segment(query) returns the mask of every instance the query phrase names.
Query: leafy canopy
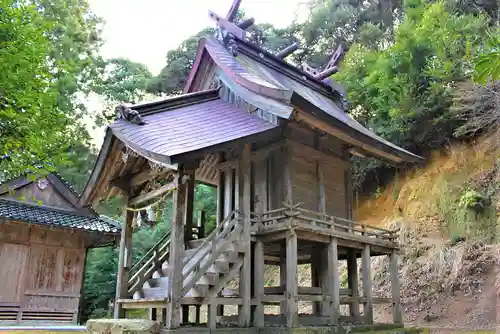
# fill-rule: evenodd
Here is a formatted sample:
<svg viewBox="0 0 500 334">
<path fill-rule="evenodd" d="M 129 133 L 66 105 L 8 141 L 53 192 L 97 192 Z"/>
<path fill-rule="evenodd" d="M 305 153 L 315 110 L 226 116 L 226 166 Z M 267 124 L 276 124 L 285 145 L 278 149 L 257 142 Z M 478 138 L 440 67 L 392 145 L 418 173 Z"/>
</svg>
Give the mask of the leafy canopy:
<svg viewBox="0 0 500 334">
<path fill-rule="evenodd" d="M 487 19 L 480 15 L 462 15 L 449 12 L 442 1 L 428 5 L 418 0 L 407 1 L 405 11 L 406 17 L 396 30 L 394 42 L 390 47 L 379 51 L 358 43 L 353 46 L 346 56 L 340 71 L 335 77 L 344 84 L 349 94 L 349 99 L 353 106 L 352 114 L 385 138 L 404 147 L 420 152 L 430 148 L 437 147 L 448 140 L 457 124 L 450 109 L 454 87 L 457 82 L 469 79 L 472 74 L 472 64 L 470 60 L 474 51 L 483 41 L 484 32 L 487 26 Z"/>
</svg>

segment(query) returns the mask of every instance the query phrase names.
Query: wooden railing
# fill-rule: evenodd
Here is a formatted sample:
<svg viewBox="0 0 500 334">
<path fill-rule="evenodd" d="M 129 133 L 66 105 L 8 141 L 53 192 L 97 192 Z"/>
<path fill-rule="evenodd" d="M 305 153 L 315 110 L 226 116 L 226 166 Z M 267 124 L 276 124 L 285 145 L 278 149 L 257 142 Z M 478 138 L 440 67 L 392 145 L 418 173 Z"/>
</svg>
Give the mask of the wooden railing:
<svg viewBox="0 0 500 334">
<path fill-rule="evenodd" d="M 164 261 L 168 259 L 170 244 L 170 229 L 164 236 L 157 241 L 155 245 L 138 260 L 131 268 L 129 272 L 128 293 L 131 296 L 142 287 L 142 286 L 153 274 L 156 270 L 160 269 Z"/>
<path fill-rule="evenodd" d="M 334 231 L 367 237 L 389 242 L 394 242 L 397 237 L 398 230 L 390 230 L 365 224 L 307 209 L 303 208 L 300 203 L 294 204 L 289 204 L 283 203 L 283 207 L 278 209 L 271 210 L 261 213 L 251 213 L 251 221 L 254 226 L 253 230 L 263 231 L 283 227 L 291 227 L 292 224 L 301 227 L 307 227 L 319 231 L 329 232 Z"/>
<path fill-rule="evenodd" d="M 233 242 L 239 238 L 242 230 L 242 224 L 240 224 L 242 217 L 238 211 L 233 211 L 228 215 L 204 241 L 190 257 L 183 260 L 183 269 L 182 281 L 185 282 L 183 286 L 181 295 L 185 296 L 189 290 L 193 288 L 196 283 L 216 260 L 221 256 L 225 249 L 224 247 L 216 247 L 224 241 Z M 192 263 L 193 259 L 195 259 L 195 263 Z"/>
</svg>

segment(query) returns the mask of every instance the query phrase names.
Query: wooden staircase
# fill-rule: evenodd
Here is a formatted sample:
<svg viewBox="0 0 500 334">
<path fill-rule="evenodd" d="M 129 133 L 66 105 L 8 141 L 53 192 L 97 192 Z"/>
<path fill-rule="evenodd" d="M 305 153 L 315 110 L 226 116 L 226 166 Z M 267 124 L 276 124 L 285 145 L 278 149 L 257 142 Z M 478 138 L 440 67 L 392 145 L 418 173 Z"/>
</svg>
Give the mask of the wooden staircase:
<svg viewBox="0 0 500 334">
<path fill-rule="evenodd" d="M 243 224 L 242 216 L 234 210 L 218 226 L 197 248 L 185 250 L 182 265 L 182 281 L 181 304 L 206 304 L 213 298 L 232 280 L 237 278 L 245 256 L 251 256 L 245 254 L 246 249 L 242 241 L 250 238 L 243 238 Z M 169 274 L 172 269 L 169 264 L 170 233 L 166 233 L 131 269 L 128 284 L 128 300 L 120 300 L 121 303 L 128 304 L 128 308 L 133 308 L 134 303 L 139 309 L 141 302 L 170 302 Z"/>
</svg>

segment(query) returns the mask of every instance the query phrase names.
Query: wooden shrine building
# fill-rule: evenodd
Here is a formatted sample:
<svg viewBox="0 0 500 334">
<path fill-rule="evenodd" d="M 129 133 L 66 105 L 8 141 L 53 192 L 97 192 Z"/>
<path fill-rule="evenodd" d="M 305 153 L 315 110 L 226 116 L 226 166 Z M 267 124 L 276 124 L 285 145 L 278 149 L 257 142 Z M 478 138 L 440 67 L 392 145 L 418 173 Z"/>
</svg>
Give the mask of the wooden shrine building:
<svg viewBox="0 0 500 334">
<path fill-rule="evenodd" d="M 0 184 L 0 325 L 35 323 L 76 323 L 79 312 L 79 306 L 82 290 L 84 265 L 87 249 L 116 243 L 121 229 L 119 223 L 103 216 L 98 216 L 92 209 L 82 209 L 77 206 L 79 195 L 61 178 L 55 173 L 33 180 L 23 176 Z"/>
<path fill-rule="evenodd" d="M 206 327 L 213 329 L 229 318 L 224 314 L 223 305 L 238 305 L 238 327 L 261 328 L 270 324 L 292 327 L 308 324 L 336 326 L 342 323 L 369 324 L 373 323 L 373 304 L 392 303 L 395 323 L 402 323 L 399 293 L 396 235 L 394 231 L 359 224 L 352 220 L 352 186 L 349 156 L 375 157 L 396 165 L 420 161 L 419 157 L 379 137 L 351 118 L 345 111 L 345 97 L 340 86 L 328 77 L 335 72 L 342 52 L 339 48 L 325 69 L 317 70 L 303 64 L 300 69 L 284 60 L 297 46 L 292 46 L 274 55 L 247 41 L 245 29 L 252 25 L 252 19 L 237 24 L 232 22 L 240 1 L 236 1 L 225 18 L 209 13 L 218 25 L 216 36 L 208 36 L 200 40 L 195 62 L 182 95 L 160 101 L 117 107 L 117 120 L 109 126 L 95 167 L 79 204 L 87 207 L 116 194 L 122 194 L 128 200 L 125 224 L 122 229 L 116 298 L 115 317 L 124 317 L 126 309 L 145 308 L 168 329 L 175 329 L 188 323 L 206 322 Z M 139 262 L 132 264 L 131 227 L 135 214 L 168 194 L 172 194 L 175 211 L 170 232 Z M 192 240 L 194 188 L 196 181 L 217 186 L 217 228 L 205 238 Z M 392 296 L 372 296 L 370 257 L 380 255 L 391 257 Z M 279 266 L 280 286 L 265 286 L 264 264 Z M 309 287 L 297 286 L 297 265 L 311 263 L 311 283 Z M 339 261 L 347 261 L 348 287 L 340 288 Z M 312 302 L 313 314 L 298 315 L 299 302 Z M 281 316 L 264 315 L 266 305 L 280 305 Z M 207 307 L 207 320 L 201 319 L 199 309 Z M 349 306 L 349 314 L 341 314 L 341 304 Z M 190 317 L 189 306 L 198 309 L 195 317 Z M 358 275 L 358 258 L 361 258 L 362 274 Z M 357 284 L 362 278 L 363 288 L 360 292 Z"/>
</svg>

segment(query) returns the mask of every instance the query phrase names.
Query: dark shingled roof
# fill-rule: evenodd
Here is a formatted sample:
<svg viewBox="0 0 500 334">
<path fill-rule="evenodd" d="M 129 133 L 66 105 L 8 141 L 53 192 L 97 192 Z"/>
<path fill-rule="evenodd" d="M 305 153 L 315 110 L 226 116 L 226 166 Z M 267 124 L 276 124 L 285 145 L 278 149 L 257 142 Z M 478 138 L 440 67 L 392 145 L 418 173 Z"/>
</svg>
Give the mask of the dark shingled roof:
<svg viewBox="0 0 500 334">
<path fill-rule="evenodd" d="M 117 234 L 121 229 L 119 223 L 105 216 L 97 216 L 79 215 L 74 212 L 43 206 L 36 206 L 10 200 L 0 199 L 0 218 L 37 224 L 64 228 L 68 228 L 94 232 L 100 232 Z"/>
<path fill-rule="evenodd" d="M 258 134 L 277 128 L 277 126 L 258 117 L 253 115 L 233 104 L 220 99 L 215 92 L 209 91 L 205 93 L 199 93 L 199 101 L 182 105 L 176 105 L 175 109 L 171 109 L 172 99 L 149 104 L 133 106 L 141 115 L 146 125 L 136 125 L 121 118 L 109 126 L 113 134 L 133 150 L 153 160 L 169 163 L 173 163 L 171 157 Z"/>
</svg>

